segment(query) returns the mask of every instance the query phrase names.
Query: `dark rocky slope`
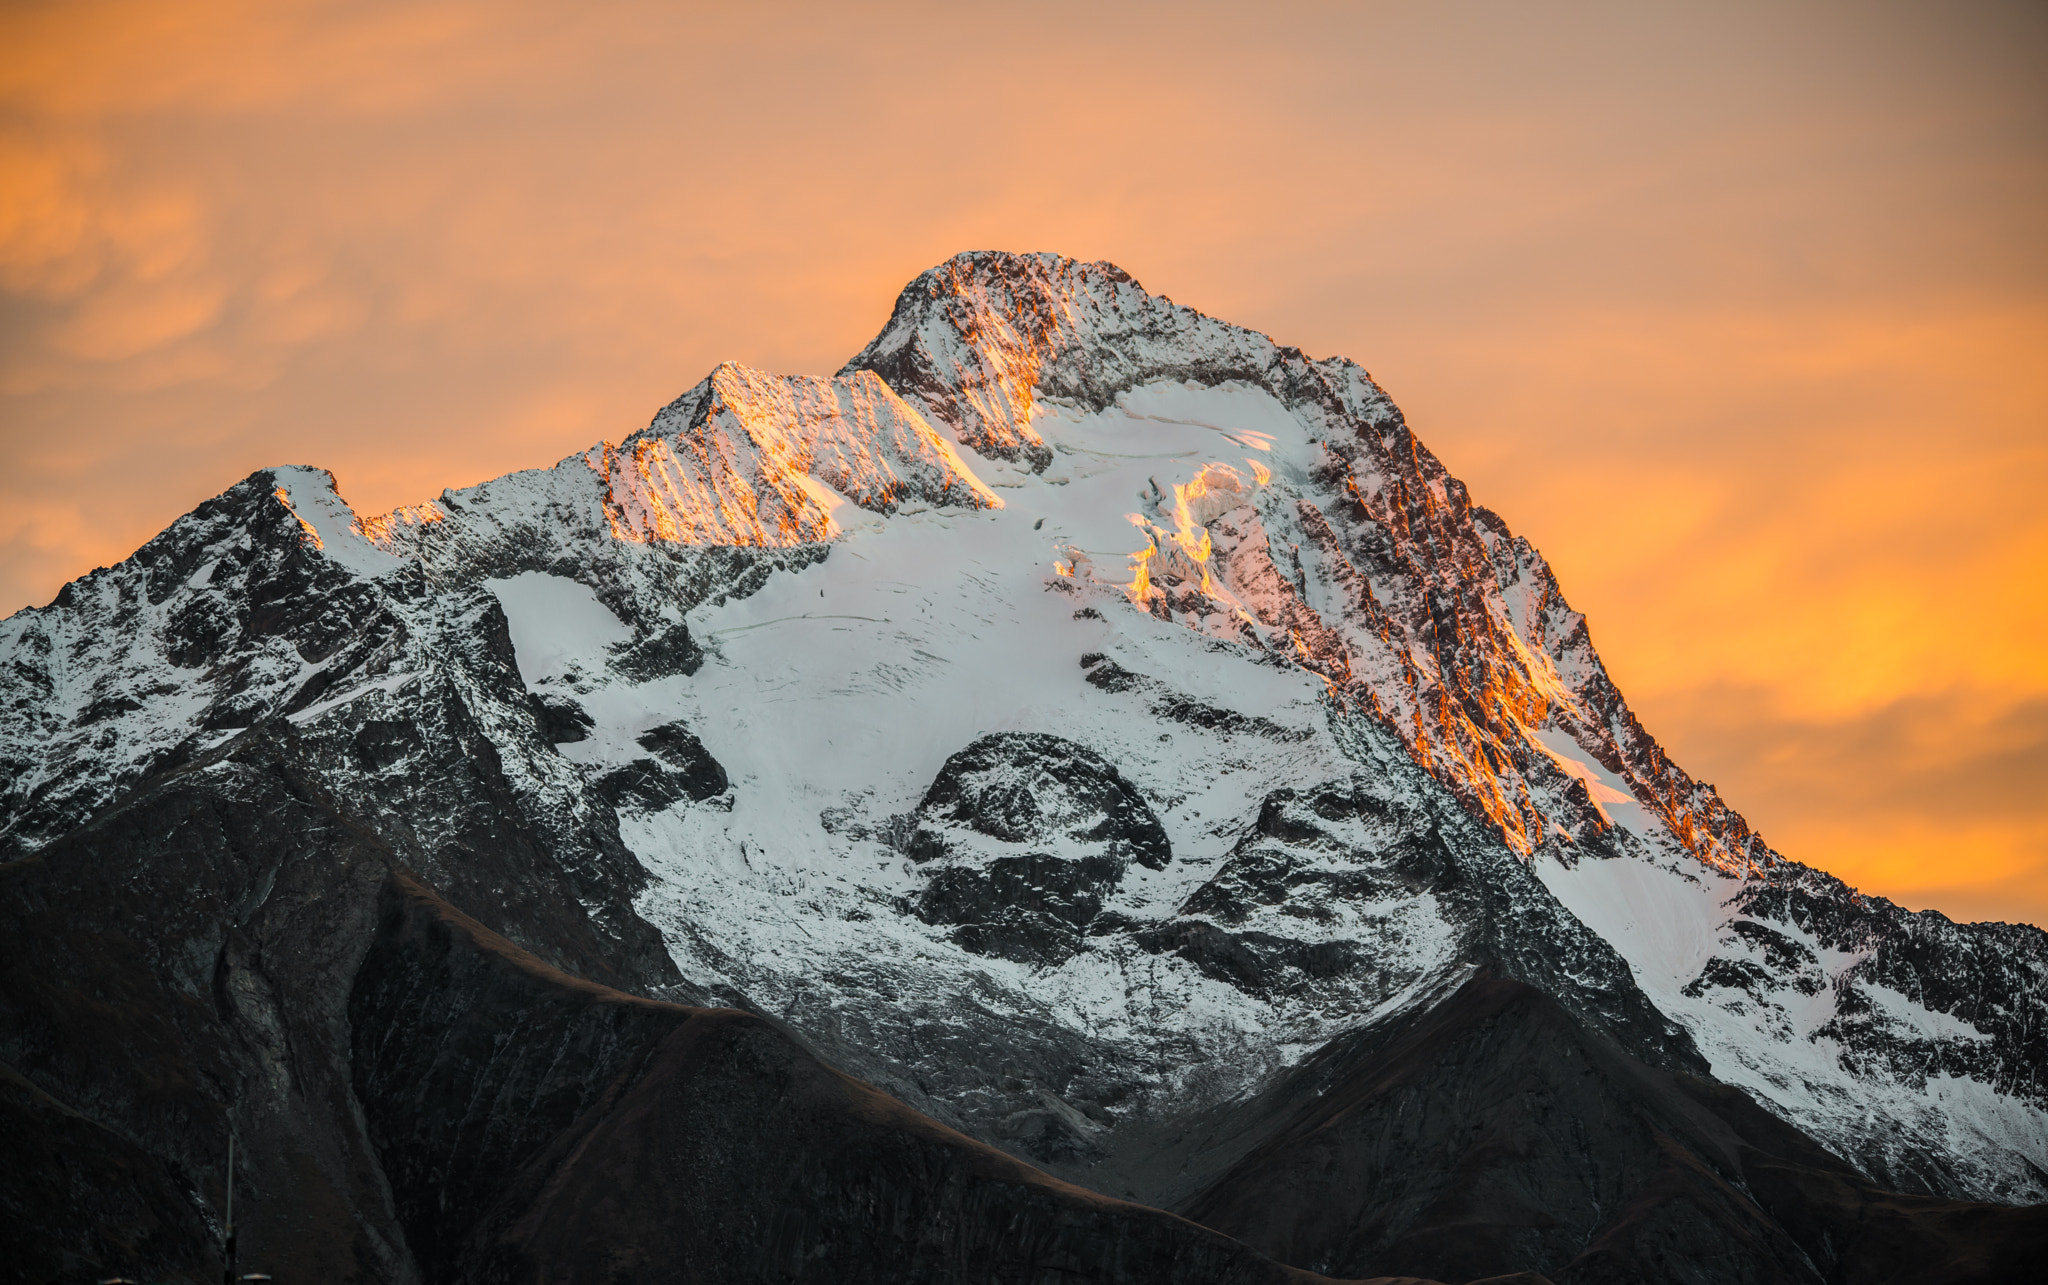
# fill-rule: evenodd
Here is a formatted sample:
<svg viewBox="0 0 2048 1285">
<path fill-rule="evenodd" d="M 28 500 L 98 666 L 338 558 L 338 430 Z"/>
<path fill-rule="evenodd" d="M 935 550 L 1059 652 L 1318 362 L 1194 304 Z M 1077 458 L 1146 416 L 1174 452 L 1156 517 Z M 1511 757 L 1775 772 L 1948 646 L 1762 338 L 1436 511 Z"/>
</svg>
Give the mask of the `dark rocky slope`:
<svg viewBox="0 0 2048 1285">
<path fill-rule="evenodd" d="M 937 1124 L 819 1062 L 782 1029 L 755 1015 L 650 1002 L 565 976 L 484 929 L 402 875 L 385 889 L 379 929 L 351 993 L 356 1087 L 410 1244 L 428 1281 L 955 1282 L 1305 1282 L 1316 1278 L 1276 1266 L 1222 1236 L 1159 1211 L 1107 1199 L 1053 1179 Z"/>
<path fill-rule="evenodd" d="M 5 1069 L 6 1164 L 0 1164 L 0 1204 L 17 1279 L 46 1280 L 72 1254 L 84 1270 L 167 1276 L 194 1272 L 218 1249 L 228 1134 L 234 1132 L 245 1258 L 299 1280 L 417 1280 L 349 1079 L 348 989 L 375 927 L 375 895 L 406 855 L 362 814 L 386 805 L 378 790 L 362 790 L 347 808 L 331 792 L 337 756 L 354 752 L 346 735 L 304 736 L 287 720 L 273 720 L 154 777 L 66 837 L 0 869 L 0 1059 Z M 458 866 L 464 906 L 580 974 L 656 986 L 671 977 L 593 922 L 606 908 L 581 904 L 577 889 L 511 803 L 493 758 L 460 741 L 411 753 L 404 788 L 449 802 L 432 864 Z"/>
<path fill-rule="evenodd" d="M 8 1170 L 0 1189 L 0 1250 L 5 1252 L 7 1279 L 41 1282 L 66 1279 L 102 1279 L 111 1264 L 148 1264 L 158 1272 L 196 1278 L 208 1269 L 212 1229 L 173 1169 L 129 1138 L 50 1096 L 9 1067 L 0 1065 L 0 1153 Z"/>
<path fill-rule="evenodd" d="M 916 911 L 926 922 L 955 925 L 952 938 L 970 950 L 1036 964 L 1055 964 L 1075 952 L 1082 932 L 1112 929 L 1101 917 L 1103 903 L 1134 862 L 1158 870 L 1171 860 L 1171 845 L 1150 805 L 1113 765 L 1082 745 L 1046 734 L 1004 733 L 982 738 L 948 758 L 915 812 L 907 852 L 930 872 Z"/>
<path fill-rule="evenodd" d="M 96 1279 L 119 1274 L 190 1279 L 217 1270 L 228 1136 L 234 1132 L 244 1260 L 294 1280 L 416 1281 L 348 1081 L 347 986 L 374 925 L 373 897 L 395 862 L 389 849 L 361 824 L 346 820 L 292 759 L 291 746 L 257 731 L 222 755 L 177 771 L 64 840 L 0 870 L 0 1057 L 35 1088 L 28 1107 L 62 1129 L 24 1138 L 0 1170 L 1 1204 L 23 1212 L 0 1232 L 13 1280 L 50 1281 L 68 1252 Z M 48 1202 L 43 1178 L 17 1161 L 40 1147 L 64 1155 L 88 1131 L 85 1164 L 68 1178 L 93 1194 L 76 1204 Z M 164 1231 L 130 1242 L 124 1228 L 153 1224 Z M 123 1188 L 142 1216 L 121 1209 Z"/>
<path fill-rule="evenodd" d="M 2048 1259 L 2048 1207 L 1990 1206 L 1887 1193 L 1735 1090 L 1685 1073 L 1650 1067 L 1598 1038 L 1539 990 L 1507 979 L 1478 979 L 1430 1013 L 1397 1028 L 1334 1043 L 1217 1136 L 1248 1152 L 1186 1205 L 1187 1214 L 1288 1262 L 1341 1276 L 1422 1271 L 1456 1280 L 1534 1269 L 1559 1282 L 1698 1281 L 1874 1283 L 2024 1279 Z"/>
<path fill-rule="evenodd" d="M 293 740 L 300 774 L 348 796 L 351 808 L 408 864 L 557 966 L 634 988 L 678 980 L 660 936 L 630 908 L 645 872 L 620 842 L 613 809 L 587 797 L 544 738 L 545 716 L 521 681 L 502 608 L 480 588 L 435 589 L 417 565 L 364 576 L 337 559 L 296 509 L 286 485 L 315 476 L 310 469 L 261 470 L 180 519 L 129 559 L 69 584 L 50 607 L 12 617 L 18 647 L 4 671 L 0 719 L 9 734 L 0 797 L 0 859 L 35 853 L 180 766 L 217 757 L 231 740 L 258 726 Z M 309 717 L 324 701 L 355 689 L 345 718 Z M 297 503 L 323 499 L 329 479 L 320 473 Z"/>
<path fill-rule="evenodd" d="M 242 1264 L 300 1281 L 616 1280 L 1263 1281 L 1308 1280 L 1184 1219 L 1072 1188 L 933 1122 L 823 1065 L 766 1019 L 642 1000 L 559 972 L 443 902 L 311 779 L 288 727 L 256 729 L 226 751 L 172 772 L 65 840 L 0 869 L 0 1142 L 1 1278 L 31 1282 L 133 1276 L 198 1280 L 218 1275 L 227 1135 L 239 1138 L 236 1178 Z"/>
<path fill-rule="evenodd" d="M 943 1127 L 824 1065 L 768 1018 L 646 1001 L 558 971 L 457 910 L 407 872 L 391 848 L 320 789 L 289 726 L 268 726 L 163 777 L 60 843 L 5 867 L 0 985 L 1 1204 L 9 1279 L 205 1278 L 217 1272 L 225 1137 L 235 1131 L 243 1263 L 294 1280 L 1116 1281 L 1309 1279 L 1204 1226 L 1062 1183 Z M 1421 1272 L 1449 1281 L 1536 1267 L 1561 1280 L 1988 1280 L 2048 1246 L 2045 1212 L 1887 1195 L 1734 1091 L 1642 1064 L 1530 987 L 1476 982 L 1424 1017 L 1343 1040 L 1180 1153 L 1208 1183 L 1187 1212 L 1289 1263 L 1344 1274 Z M 1257 842 L 1302 844 L 1344 817 L 1347 791 L 1287 822 L 1284 801 Z"/>
</svg>

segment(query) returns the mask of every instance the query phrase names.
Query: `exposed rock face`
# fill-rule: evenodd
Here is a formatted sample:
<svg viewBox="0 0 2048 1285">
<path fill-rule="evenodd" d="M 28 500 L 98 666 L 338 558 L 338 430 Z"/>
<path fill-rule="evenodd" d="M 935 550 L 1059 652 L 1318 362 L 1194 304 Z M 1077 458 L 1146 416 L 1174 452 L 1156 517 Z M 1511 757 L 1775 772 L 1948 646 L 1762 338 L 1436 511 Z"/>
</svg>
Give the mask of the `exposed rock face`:
<svg viewBox="0 0 2048 1285">
<path fill-rule="evenodd" d="M 1387 974 L 1417 958 L 1403 938 L 1434 930 L 1386 907 L 1407 911 L 1424 895 L 1457 931 L 1460 962 L 1535 983 L 1621 1045 L 1662 1066 L 1698 1071 L 1705 1067 L 1686 1031 L 1655 1010 L 1635 985 L 1622 958 L 1568 914 L 1507 851 L 1460 830 L 1470 823 L 1457 812 L 1417 807 L 1366 777 L 1268 795 L 1253 826 L 1211 879 L 1190 895 L 1177 916 L 1143 933 L 1146 945 L 1175 951 L 1206 972 L 1244 989 L 1399 994 L 1423 979 L 1419 974 Z M 1309 934 L 1292 925 L 1312 921 L 1322 931 Z"/>
<path fill-rule="evenodd" d="M 644 810 L 661 810 L 684 800 L 700 802 L 722 794 L 729 788 L 729 779 L 723 767 L 708 753 L 701 741 L 680 722 L 655 727 L 635 738 L 638 747 L 651 752 L 652 757 L 636 759 L 598 778 L 593 784 L 597 792 L 617 807 L 632 807 Z"/>
<path fill-rule="evenodd" d="M 1538 554 L 1465 496 L 1368 377 L 1150 295 L 1109 265 L 981 253 L 912 282 L 882 336 L 831 381 L 723 367 L 627 439 L 378 518 L 358 518 L 318 469 L 266 469 L 194 511 L 127 560 L 0 624 L 0 929 L 0 1209 L 34 1279 L 83 1274 L 215 1275 L 226 1130 L 237 1131 L 248 1265 L 290 1276 L 412 1281 L 696 1271 L 701 1279 L 1284 1279 L 1284 1269 L 1156 1208 L 1191 1208 L 1303 1268 L 1633 1280 L 1867 1279 L 1886 1258 L 1986 1264 L 2037 1233 L 2043 1212 L 1955 1202 L 2048 1198 L 2048 934 L 1909 913 L 1776 855 L 1635 723 Z"/>
<path fill-rule="evenodd" d="M 1957 925 L 1938 912 L 1909 912 L 1881 898 L 1861 896 L 1826 874 L 1783 861 L 1732 898 L 1729 907 L 1747 917 L 1732 918 L 1687 994 L 1724 1009 L 1758 1016 L 1785 1039 L 1798 1029 L 1790 1012 L 1830 998 L 1832 1007 L 1814 1035 L 1839 1047 L 1839 1064 L 1864 1077 L 1926 1088 L 1967 1083 L 1988 1086 L 2017 1100 L 2039 1103 L 2048 1095 L 2048 1031 L 2038 1019 L 2039 1004 L 2048 991 L 2048 938 L 2032 926 L 1996 923 Z M 1972 1187 L 1947 1150 L 1925 1147 L 1896 1136 L 1854 1149 L 1853 1155 L 1874 1177 L 1900 1190 L 1955 1192 Z"/>
<path fill-rule="evenodd" d="M 1028 962 L 1056 963 L 1072 954 L 1133 862 L 1157 870 L 1171 859 L 1170 840 L 1151 808 L 1115 767 L 1085 747 L 1049 735 L 1010 733 L 985 737 L 949 758 L 919 806 L 907 851 L 915 861 L 933 863 L 916 908 L 927 922 L 958 925 L 952 937 L 970 950 Z"/>
</svg>

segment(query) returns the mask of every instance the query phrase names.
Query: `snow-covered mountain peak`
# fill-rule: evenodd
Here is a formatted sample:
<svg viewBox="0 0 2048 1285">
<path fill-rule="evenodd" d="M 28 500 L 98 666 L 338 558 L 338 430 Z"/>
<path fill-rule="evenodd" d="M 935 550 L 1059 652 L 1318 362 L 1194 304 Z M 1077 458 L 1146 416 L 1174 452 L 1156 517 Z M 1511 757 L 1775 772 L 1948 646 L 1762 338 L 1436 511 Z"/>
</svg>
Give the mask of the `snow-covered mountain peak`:
<svg viewBox="0 0 2048 1285">
<path fill-rule="evenodd" d="M 1149 293 L 1119 269 L 1046 255 L 969 254 L 909 285 L 883 333 L 832 379 L 722 365 L 622 441 L 360 520 L 319 470 L 268 470 L 202 506 L 136 555 L 0 629 L 22 696 L 0 712 L 11 782 L 4 839 L 31 852 L 148 776 L 279 722 L 334 753 L 334 789 L 424 810 L 396 846 L 431 861 L 455 811 L 408 783 L 431 752 L 569 860 L 582 898 L 632 899 L 697 991 L 772 1010 L 917 1104 L 1042 1160 L 1101 1161 L 1097 1138 L 1182 1093 L 1222 1101 L 1323 1042 L 1435 999 L 1480 968 L 1528 979 L 1655 1061 L 1709 1063 L 1876 1172 L 1948 1148 L 1960 1168 L 1908 1174 L 1927 1189 L 2024 1192 L 2043 1163 L 2040 1015 L 2048 960 L 2039 932 L 1939 931 L 1782 860 L 1639 726 L 1539 552 L 1471 498 L 1355 362 L 1320 360 Z M 1942 1102 L 1981 1093 L 1964 1137 L 1943 1133 Z M 970 1057 L 934 1029 L 982 1041 Z"/>
<path fill-rule="evenodd" d="M 1630 714 L 1539 554 L 1471 500 L 1362 368 L 1340 357 L 1321 361 L 1148 292 L 1118 267 L 1051 256 L 975 252 L 950 259 L 906 286 L 884 331 L 846 367 L 872 372 L 975 450 L 1058 478 L 1057 451 L 1113 452 L 1139 420 L 1209 425 L 1222 436 L 1203 459 L 1148 479 L 1151 509 L 1137 515 L 1141 548 L 1079 549 L 1071 566 L 1115 580 L 1139 606 L 1207 633 L 1288 654 L 1348 698 L 1387 717 L 1421 763 L 1525 854 L 1549 845 L 1667 844 L 1718 869 L 1748 870 L 1772 855 L 1714 793 L 1673 766 Z M 1634 811 L 1618 814 L 1583 784 L 1596 762 L 1616 780 Z M 1536 735 L 1548 728 L 1577 748 L 1562 761 Z M 1183 505 L 1201 491 L 1201 519 Z"/>
<path fill-rule="evenodd" d="M 406 563 L 378 547 L 371 534 L 379 527 L 367 525 L 340 494 L 334 476 L 327 469 L 304 466 L 282 466 L 267 470 L 275 482 L 273 497 L 295 517 L 311 546 L 357 574 L 376 576 L 400 570 Z"/>
<path fill-rule="evenodd" d="M 985 455 L 1025 461 L 1036 470 L 1051 464 L 1051 451 L 1031 422 L 1039 401 L 1053 397 L 1098 410 L 1118 392 L 1162 379 L 1198 376 L 1212 385 L 1265 362 L 1275 346 L 1264 336 L 1216 321 L 1144 290 L 1131 276 L 1110 263 L 1086 263 L 1052 254 L 975 252 L 959 255 L 921 275 L 902 291 L 888 325 L 845 369 L 877 371 L 896 391 L 924 405 L 965 443 Z"/>
</svg>

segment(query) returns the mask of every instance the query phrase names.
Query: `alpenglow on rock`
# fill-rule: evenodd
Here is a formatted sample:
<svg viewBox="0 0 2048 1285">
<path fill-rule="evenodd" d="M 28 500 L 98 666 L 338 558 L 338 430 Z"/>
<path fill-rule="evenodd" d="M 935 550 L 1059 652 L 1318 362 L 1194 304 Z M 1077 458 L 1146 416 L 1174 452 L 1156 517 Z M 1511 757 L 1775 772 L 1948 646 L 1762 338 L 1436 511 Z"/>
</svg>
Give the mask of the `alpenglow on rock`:
<svg viewBox="0 0 2048 1285">
<path fill-rule="evenodd" d="M 229 1127 L 243 1138 L 249 1250 L 311 1278 L 344 1260 L 364 1279 L 444 1281 L 556 1274 L 618 1246 L 702 1279 L 893 1280 L 1305 1280 L 1306 1274 L 1851 1281 L 1967 1241 L 1992 1264 L 2048 1247 L 2038 1202 L 2048 1198 L 2048 936 L 2028 925 L 1961 925 L 1862 895 L 1771 850 L 1719 796 L 1673 763 L 1630 711 L 1541 555 L 1449 476 L 1362 367 L 1302 353 L 1149 293 L 1118 268 L 1046 255 L 962 254 L 911 282 L 879 337 L 830 380 L 722 366 L 623 440 L 379 516 L 356 515 L 318 468 L 266 469 L 197 508 L 125 561 L 0 624 L 0 834 L 13 958 L 0 973 L 0 1039 L 15 1133 L 133 1190 L 128 1205 L 43 1201 L 29 1158 L 0 1196 L 36 1245 L 66 1242 L 109 1275 L 208 1271 Z M 1706 1276 L 1660 1275 L 1675 1244 Z"/>
</svg>

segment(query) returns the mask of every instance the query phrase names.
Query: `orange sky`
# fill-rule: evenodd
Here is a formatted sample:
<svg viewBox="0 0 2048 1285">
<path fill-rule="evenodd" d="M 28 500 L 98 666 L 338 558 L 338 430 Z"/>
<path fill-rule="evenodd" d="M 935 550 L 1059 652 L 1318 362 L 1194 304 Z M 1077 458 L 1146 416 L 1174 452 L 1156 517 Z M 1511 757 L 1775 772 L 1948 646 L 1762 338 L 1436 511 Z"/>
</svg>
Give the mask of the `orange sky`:
<svg viewBox="0 0 2048 1285">
<path fill-rule="evenodd" d="M 830 372 L 877 330 L 904 281 L 961 248 L 1047 249 L 1118 262 L 1152 289 L 1309 350 L 1362 360 L 1472 492 L 1545 550 L 1645 724 L 1786 852 L 1914 907 L 2048 924 L 2048 37 L 2039 4 L 1812 4 L 874 5 L 85 3 L 10 3 L 0 18 L 0 612 L 39 602 L 260 465 L 327 465 L 359 508 L 375 511 L 626 435 L 723 357 L 788 372 Z"/>
</svg>

